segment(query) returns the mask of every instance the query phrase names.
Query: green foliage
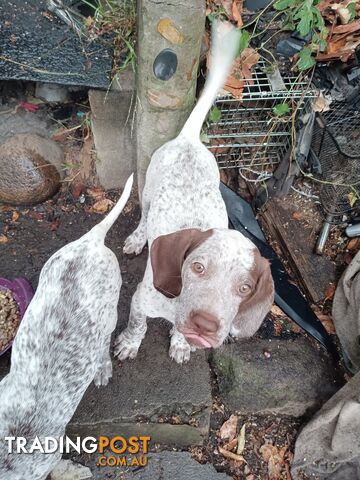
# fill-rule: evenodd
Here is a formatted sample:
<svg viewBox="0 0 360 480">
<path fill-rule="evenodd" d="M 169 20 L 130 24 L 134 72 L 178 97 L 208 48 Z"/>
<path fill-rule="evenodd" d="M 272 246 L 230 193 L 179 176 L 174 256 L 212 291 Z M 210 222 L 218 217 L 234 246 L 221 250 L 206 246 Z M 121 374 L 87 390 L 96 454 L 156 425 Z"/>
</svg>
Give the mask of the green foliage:
<svg viewBox="0 0 360 480">
<path fill-rule="evenodd" d="M 240 55 L 245 49 L 249 47 L 250 41 L 250 35 L 248 31 L 246 30 L 241 30 L 241 36 L 239 44 L 238 54 L 236 55 Z"/>
<path fill-rule="evenodd" d="M 284 12 L 286 15 L 283 25 L 283 29 L 295 31 L 302 37 L 306 39 L 310 37 L 308 45 L 300 52 L 299 59 L 296 65 L 300 71 L 309 69 L 316 63 L 314 55 L 318 50 L 323 51 L 327 44 L 326 39 L 328 31 L 325 25 L 324 20 L 320 12 L 316 7 L 318 0 L 279 0 L 275 2 L 274 7 L 276 10 Z"/>
<path fill-rule="evenodd" d="M 290 112 L 290 108 L 288 104 L 286 103 L 279 103 L 273 107 L 273 112 L 277 117 L 281 117 Z"/>
<path fill-rule="evenodd" d="M 297 63 L 297 66 L 300 71 L 303 71 L 308 69 L 315 65 L 316 62 L 311 50 L 309 47 L 305 47 L 300 51 L 299 55 L 299 59 Z"/>
<path fill-rule="evenodd" d="M 348 9 L 351 15 L 350 20 L 350 21 L 354 20 L 357 14 L 356 6 L 356 2 L 352 2 L 347 5 L 347 9 Z"/>
<path fill-rule="evenodd" d="M 209 115 L 209 119 L 211 123 L 217 123 L 220 121 L 221 117 L 221 113 L 220 109 L 216 106 L 215 106 L 210 110 Z"/>
<path fill-rule="evenodd" d="M 136 4 L 135 0 L 101 0 L 93 3 L 87 0 L 80 0 L 85 4 L 93 9 L 93 15 L 87 19 L 84 19 L 85 27 L 91 32 L 91 36 L 96 37 L 102 37 L 103 42 L 108 42 L 109 34 L 115 34 L 114 38 L 110 35 L 111 39 L 110 41 L 114 43 L 114 59 L 121 59 L 121 65 L 114 64 L 115 73 L 121 73 L 130 66 L 135 71 L 136 55 L 135 49 L 136 37 Z"/>
</svg>

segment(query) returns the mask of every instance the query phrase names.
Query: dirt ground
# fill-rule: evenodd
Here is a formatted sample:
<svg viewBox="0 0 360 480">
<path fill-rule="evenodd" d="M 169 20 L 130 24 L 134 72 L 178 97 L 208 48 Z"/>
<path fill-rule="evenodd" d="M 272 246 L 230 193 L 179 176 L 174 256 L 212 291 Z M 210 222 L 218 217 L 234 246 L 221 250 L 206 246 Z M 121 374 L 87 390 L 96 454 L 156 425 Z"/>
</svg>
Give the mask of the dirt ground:
<svg viewBox="0 0 360 480">
<path fill-rule="evenodd" d="M 54 198 L 42 204 L 31 207 L 16 207 L 0 206 L 0 234 L 6 235 L 7 241 L 1 245 L 0 253 L 1 275 L 7 278 L 25 276 L 36 290 L 41 268 L 49 257 L 62 246 L 78 238 L 99 222 L 103 215 L 88 212 L 94 202 L 94 198 L 85 194 L 80 202 L 80 197 L 75 199 L 65 186 Z M 232 412 L 226 411 L 217 399 L 215 382 L 213 386 L 214 401 L 211 425 L 211 435 L 208 442 L 204 447 L 191 449 L 194 458 L 201 462 L 212 462 L 219 471 L 227 472 L 237 480 L 245 478 L 251 480 L 268 478 L 267 463 L 259 452 L 259 448 L 267 439 L 280 449 L 286 445 L 284 460 L 284 477 L 278 478 L 290 479 L 287 475 L 297 432 L 302 422 L 301 420 L 283 416 L 254 416 L 240 417 L 239 424 L 247 423 L 246 457 L 249 464 L 242 464 L 226 459 L 217 453 L 219 428 Z M 121 266 L 123 277 L 123 284 L 119 310 L 118 331 L 122 328 L 128 316 L 131 297 L 144 271 L 144 254 L 139 257 L 123 256 L 122 247 L 125 237 L 134 227 L 139 219 L 140 211 L 135 192 L 126 209 L 126 215 L 122 215 L 107 236 L 106 243 L 116 253 Z M 296 336 L 300 331 L 291 323 L 281 322 L 281 328 L 276 315 L 272 314 L 263 325 L 257 335 L 268 338 L 274 336 Z M 118 198 L 120 192 L 111 192 L 108 196 L 114 200 Z"/>
</svg>

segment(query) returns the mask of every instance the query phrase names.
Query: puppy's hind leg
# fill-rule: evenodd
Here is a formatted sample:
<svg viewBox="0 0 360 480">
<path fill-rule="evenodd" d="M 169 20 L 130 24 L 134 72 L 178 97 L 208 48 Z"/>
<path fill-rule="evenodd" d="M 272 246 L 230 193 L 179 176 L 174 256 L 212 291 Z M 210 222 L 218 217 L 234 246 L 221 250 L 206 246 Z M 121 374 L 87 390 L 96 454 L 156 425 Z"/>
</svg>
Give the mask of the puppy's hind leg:
<svg viewBox="0 0 360 480">
<path fill-rule="evenodd" d="M 111 335 L 109 335 L 106 339 L 102 355 L 100 357 L 100 363 L 97 371 L 94 378 L 94 384 L 98 387 L 107 385 L 112 376 L 112 363 L 110 355 L 110 351 Z"/>
<path fill-rule="evenodd" d="M 146 244 L 147 240 L 147 217 L 150 206 L 150 198 L 145 184 L 142 199 L 142 207 L 141 218 L 138 226 L 133 233 L 126 238 L 123 250 L 124 254 L 133 254 L 137 255 L 140 254 Z"/>
<path fill-rule="evenodd" d="M 141 307 L 141 282 L 138 286 L 136 291 L 132 298 L 128 325 L 124 331 L 119 335 L 115 341 L 115 348 L 114 353 L 121 361 L 127 358 L 135 358 L 142 341 L 145 335 L 147 328 L 146 318 L 147 318 L 146 314 Z"/>
</svg>

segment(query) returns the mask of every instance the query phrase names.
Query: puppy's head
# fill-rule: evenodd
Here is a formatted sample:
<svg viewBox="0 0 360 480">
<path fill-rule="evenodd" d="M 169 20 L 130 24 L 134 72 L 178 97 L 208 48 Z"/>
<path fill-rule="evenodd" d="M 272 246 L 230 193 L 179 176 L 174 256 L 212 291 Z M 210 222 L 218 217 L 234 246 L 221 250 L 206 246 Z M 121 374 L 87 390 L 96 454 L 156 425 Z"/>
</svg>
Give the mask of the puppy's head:
<svg viewBox="0 0 360 480">
<path fill-rule="evenodd" d="M 153 272 L 154 287 L 169 298 L 177 298 L 177 307 L 175 325 L 191 345 L 201 348 L 220 346 L 229 334 L 238 338 L 251 336 L 257 331 L 273 302 L 274 296 L 274 286 L 268 261 L 262 257 L 253 243 L 237 231 L 225 229 L 215 229 L 204 231 L 196 229 L 187 229 L 159 237 L 152 243 L 150 253 Z"/>
</svg>

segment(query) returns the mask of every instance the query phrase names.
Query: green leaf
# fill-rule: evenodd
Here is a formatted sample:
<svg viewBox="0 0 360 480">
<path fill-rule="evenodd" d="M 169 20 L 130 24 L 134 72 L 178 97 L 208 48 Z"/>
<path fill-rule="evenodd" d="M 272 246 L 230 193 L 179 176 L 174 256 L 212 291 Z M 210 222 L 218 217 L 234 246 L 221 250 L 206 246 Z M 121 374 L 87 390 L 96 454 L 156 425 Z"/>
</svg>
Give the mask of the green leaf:
<svg viewBox="0 0 360 480">
<path fill-rule="evenodd" d="M 308 69 L 315 65 L 316 61 L 314 57 L 312 56 L 312 52 L 310 48 L 309 47 L 305 47 L 300 51 L 299 55 L 299 59 L 297 63 L 297 66 L 300 71 L 303 71 Z"/>
<path fill-rule="evenodd" d="M 248 31 L 246 30 L 242 30 L 241 32 L 241 36 L 240 38 L 238 51 L 237 56 L 241 54 L 249 45 L 250 41 L 250 35 Z"/>
<path fill-rule="evenodd" d="M 279 0 L 275 2 L 274 7 L 277 10 L 282 11 L 292 6 L 296 3 L 296 0 Z"/>
<path fill-rule="evenodd" d="M 290 108 L 288 104 L 286 103 L 279 103 L 273 107 L 273 112 L 277 117 L 281 117 L 287 113 L 288 113 L 290 112 Z"/>
<path fill-rule="evenodd" d="M 216 106 L 210 110 L 209 117 L 209 119 L 211 123 L 218 123 L 221 118 L 221 113 L 220 109 Z"/>
<path fill-rule="evenodd" d="M 299 23 L 298 24 L 296 29 L 302 37 L 306 37 L 309 33 L 311 29 L 312 25 L 312 15 L 304 14 L 301 18 Z"/>
<path fill-rule="evenodd" d="M 352 192 L 349 192 L 348 197 L 350 207 L 353 208 L 355 205 L 358 199 L 359 199 L 357 195 L 354 191 L 350 191 Z"/>
<path fill-rule="evenodd" d="M 208 135 L 204 132 L 201 132 L 200 137 L 200 141 L 206 144 L 209 144 L 210 142 Z"/>
<path fill-rule="evenodd" d="M 356 8 L 356 4 L 354 1 L 353 3 L 349 3 L 347 6 L 347 8 L 349 11 L 351 15 L 350 21 L 354 19 L 356 16 L 357 12 Z"/>
</svg>

